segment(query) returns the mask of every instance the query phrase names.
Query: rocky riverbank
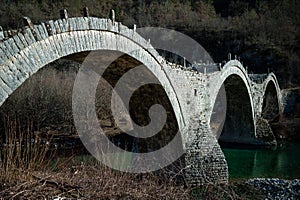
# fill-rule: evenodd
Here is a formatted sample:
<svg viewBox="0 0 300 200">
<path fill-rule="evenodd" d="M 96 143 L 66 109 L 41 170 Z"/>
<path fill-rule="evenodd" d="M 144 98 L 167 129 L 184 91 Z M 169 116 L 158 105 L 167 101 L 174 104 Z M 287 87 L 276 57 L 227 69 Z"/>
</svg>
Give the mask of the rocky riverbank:
<svg viewBox="0 0 300 200">
<path fill-rule="evenodd" d="M 276 178 L 255 178 L 247 181 L 247 184 L 253 185 L 255 187 L 259 189 L 268 196 L 267 197 L 266 199 L 275 200 L 290 199 L 288 200 L 300 199 L 300 179 L 289 180 L 285 180 Z"/>
</svg>

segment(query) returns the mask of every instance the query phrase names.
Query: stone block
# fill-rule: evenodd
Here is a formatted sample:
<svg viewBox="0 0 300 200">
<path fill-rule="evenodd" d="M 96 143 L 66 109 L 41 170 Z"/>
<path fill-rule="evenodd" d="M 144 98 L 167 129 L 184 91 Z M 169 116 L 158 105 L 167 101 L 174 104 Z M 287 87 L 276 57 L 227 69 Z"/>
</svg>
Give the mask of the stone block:
<svg viewBox="0 0 300 200">
<path fill-rule="evenodd" d="M 0 26 L 0 41 L 4 39 L 4 34 L 2 26 Z"/>
<path fill-rule="evenodd" d="M 56 34 L 58 34 L 62 33 L 62 31 L 58 20 L 55 20 L 57 21 L 53 21 L 55 22 L 53 23 Z M 60 21 L 61 21 L 61 20 L 60 19 Z"/>
<path fill-rule="evenodd" d="M 23 35 L 27 44 L 30 45 L 34 43 L 35 41 L 36 43 L 35 37 L 34 37 L 32 32 L 31 29 L 27 28 L 24 30 L 23 31 Z"/>
<path fill-rule="evenodd" d="M 34 25 L 34 30 L 33 28 L 34 32 L 34 35 L 37 41 L 38 41 L 42 40 L 42 36 L 40 34 L 38 27 L 38 25 Z"/>
<path fill-rule="evenodd" d="M 9 95 L 13 92 L 1 78 L 0 79 L 0 91 L 1 95 L 4 99 L 3 98 L 1 102 L 3 103 L 6 98 L 8 98 L 8 94 Z"/>
</svg>

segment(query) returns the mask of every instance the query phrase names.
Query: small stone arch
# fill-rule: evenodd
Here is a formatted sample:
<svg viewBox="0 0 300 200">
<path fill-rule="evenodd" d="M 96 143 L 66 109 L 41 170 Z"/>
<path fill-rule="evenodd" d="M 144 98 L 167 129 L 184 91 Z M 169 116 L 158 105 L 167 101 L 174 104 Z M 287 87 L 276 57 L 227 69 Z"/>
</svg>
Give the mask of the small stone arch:
<svg viewBox="0 0 300 200">
<path fill-rule="evenodd" d="M 272 72 L 267 78 L 264 83 L 263 92 L 263 98 L 261 108 L 261 116 L 265 119 L 269 121 L 275 120 L 273 119 L 277 117 L 278 117 L 280 112 L 282 111 L 281 108 L 281 94 L 278 83 L 276 77 Z"/>
<path fill-rule="evenodd" d="M 215 85 L 211 91 L 211 109 L 213 110 L 209 113 L 214 113 L 217 108 L 217 105 L 220 97 L 220 93 L 223 92 L 226 96 L 226 104 L 222 106 L 226 106 L 226 109 L 223 109 L 225 113 L 225 121 L 220 124 L 216 133 L 217 137 L 220 136 L 219 140 L 224 142 L 237 143 L 250 143 L 255 141 L 255 119 L 251 88 L 249 79 L 247 73 L 239 61 L 234 60 L 228 62 L 223 68 L 219 76 L 215 78 Z M 212 119 L 213 116 L 210 116 L 209 120 L 211 127 L 213 123 Z"/>
</svg>

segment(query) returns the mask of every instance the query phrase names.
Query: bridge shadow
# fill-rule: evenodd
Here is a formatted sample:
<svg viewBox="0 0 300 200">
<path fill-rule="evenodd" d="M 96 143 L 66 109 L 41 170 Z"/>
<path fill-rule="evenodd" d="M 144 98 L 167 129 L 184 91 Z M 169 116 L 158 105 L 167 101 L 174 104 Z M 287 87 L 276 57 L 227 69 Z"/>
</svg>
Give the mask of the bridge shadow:
<svg viewBox="0 0 300 200">
<path fill-rule="evenodd" d="M 213 114 L 211 118 L 210 124 L 219 141 L 222 142 L 237 144 L 247 144 L 252 143 L 255 139 L 254 121 L 253 117 L 250 97 L 246 86 L 242 79 L 236 75 L 230 75 L 225 81 L 223 87 L 219 90 L 213 110 Z"/>
<path fill-rule="evenodd" d="M 269 81 L 267 86 L 266 89 L 263 99 L 262 116 L 263 118 L 268 120 L 269 121 L 275 120 L 276 116 L 277 118 L 279 114 L 279 109 L 277 93 L 275 85 L 273 81 Z"/>
</svg>

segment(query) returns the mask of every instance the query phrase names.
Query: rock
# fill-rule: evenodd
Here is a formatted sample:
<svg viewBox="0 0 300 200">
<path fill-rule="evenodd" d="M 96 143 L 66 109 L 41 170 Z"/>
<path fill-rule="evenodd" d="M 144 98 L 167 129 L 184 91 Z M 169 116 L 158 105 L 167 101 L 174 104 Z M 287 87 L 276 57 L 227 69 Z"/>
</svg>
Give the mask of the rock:
<svg viewBox="0 0 300 200">
<path fill-rule="evenodd" d="M 286 180 L 275 178 L 255 178 L 247 181 L 246 183 L 252 185 L 257 188 L 262 190 L 267 196 L 266 200 L 267 199 L 275 200 L 284 199 L 300 199 L 300 180 L 298 179 L 290 180 Z"/>
</svg>

